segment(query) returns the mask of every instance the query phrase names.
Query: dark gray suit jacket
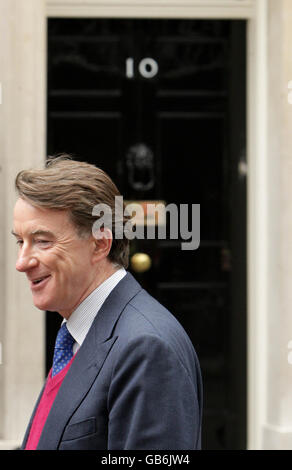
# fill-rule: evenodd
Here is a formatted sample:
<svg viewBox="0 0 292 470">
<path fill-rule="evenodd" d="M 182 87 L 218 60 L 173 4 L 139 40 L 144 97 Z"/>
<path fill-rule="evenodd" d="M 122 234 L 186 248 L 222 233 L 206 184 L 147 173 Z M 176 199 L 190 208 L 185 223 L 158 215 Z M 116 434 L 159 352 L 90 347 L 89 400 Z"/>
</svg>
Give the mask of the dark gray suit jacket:
<svg viewBox="0 0 292 470">
<path fill-rule="evenodd" d="M 110 294 L 97 315 L 60 388 L 43 429 L 37 450 L 107 450 L 141 449 L 152 450 L 197 449 L 201 446 L 202 386 L 200 368 L 196 354 L 189 338 L 181 326 L 173 316 L 138 284 L 131 274 L 127 273 Z M 21 448 L 25 448 L 31 424 L 39 401 L 38 399 Z"/>
</svg>

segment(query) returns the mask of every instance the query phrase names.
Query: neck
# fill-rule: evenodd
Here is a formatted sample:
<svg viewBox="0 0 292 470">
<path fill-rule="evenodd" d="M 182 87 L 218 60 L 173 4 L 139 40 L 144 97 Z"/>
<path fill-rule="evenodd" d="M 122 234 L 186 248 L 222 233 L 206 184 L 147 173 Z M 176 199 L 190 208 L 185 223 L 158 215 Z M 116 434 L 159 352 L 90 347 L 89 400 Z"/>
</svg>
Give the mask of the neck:
<svg viewBox="0 0 292 470">
<path fill-rule="evenodd" d="M 106 260 L 106 262 L 100 266 L 95 274 L 93 282 L 87 287 L 85 292 L 82 295 L 79 300 L 74 307 L 70 308 L 71 309 L 57 312 L 64 318 L 68 320 L 71 315 L 76 308 L 97 288 L 105 281 L 117 271 L 121 268 L 120 267 L 112 264 L 112 263 Z"/>
</svg>

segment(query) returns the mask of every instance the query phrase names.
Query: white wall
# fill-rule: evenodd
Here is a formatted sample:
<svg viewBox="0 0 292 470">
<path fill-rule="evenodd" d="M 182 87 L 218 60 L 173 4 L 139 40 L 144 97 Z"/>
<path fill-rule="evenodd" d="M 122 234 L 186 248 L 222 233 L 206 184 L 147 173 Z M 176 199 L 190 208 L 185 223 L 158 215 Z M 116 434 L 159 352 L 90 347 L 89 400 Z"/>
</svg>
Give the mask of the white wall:
<svg viewBox="0 0 292 470">
<path fill-rule="evenodd" d="M 292 105 L 288 103 L 288 84 L 292 77 L 292 0 L 283 0 L 277 1 L 269 0 L 268 35 L 268 129 L 267 152 L 269 186 L 269 192 L 267 196 L 269 203 L 269 248 L 267 268 L 269 275 L 269 287 L 267 315 L 266 378 L 267 399 L 263 438 L 263 449 L 292 449 L 292 366 L 288 361 L 288 344 L 292 337 L 292 193 Z"/>
<path fill-rule="evenodd" d="M 0 170 L 1 190 L 0 211 L 1 218 L 0 253 L 1 264 L 0 277 L 0 338 L 3 348 L 2 366 L 0 364 L 0 401 L 1 405 L 0 438 L 10 442 L 0 445 L 5 448 L 19 444 L 31 413 L 33 404 L 44 377 L 44 313 L 33 308 L 27 281 L 15 269 L 16 245 L 11 234 L 13 205 L 15 201 L 14 180 L 18 171 L 29 166 L 42 165 L 45 157 L 45 59 L 46 55 L 45 42 L 46 35 L 45 20 L 45 4 L 43 0 L 0 0 L 0 81 L 2 85 L 2 103 L 0 107 Z"/>
</svg>

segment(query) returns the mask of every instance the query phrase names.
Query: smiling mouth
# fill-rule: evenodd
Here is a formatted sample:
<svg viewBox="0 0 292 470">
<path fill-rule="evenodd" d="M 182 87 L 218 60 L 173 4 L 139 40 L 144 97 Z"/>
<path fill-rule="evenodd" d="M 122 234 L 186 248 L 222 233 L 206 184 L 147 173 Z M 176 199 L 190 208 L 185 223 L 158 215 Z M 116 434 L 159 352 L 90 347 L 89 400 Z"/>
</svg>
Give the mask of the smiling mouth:
<svg viewBox="0 0 292 470">
<path fill-rule="evenodd" d="M 45 276 L 39 278 L 32 281 L 31 280 L 32 284 L 33 285 L 39 285 L 51 276 L 49 275 Z"/>
</svg>

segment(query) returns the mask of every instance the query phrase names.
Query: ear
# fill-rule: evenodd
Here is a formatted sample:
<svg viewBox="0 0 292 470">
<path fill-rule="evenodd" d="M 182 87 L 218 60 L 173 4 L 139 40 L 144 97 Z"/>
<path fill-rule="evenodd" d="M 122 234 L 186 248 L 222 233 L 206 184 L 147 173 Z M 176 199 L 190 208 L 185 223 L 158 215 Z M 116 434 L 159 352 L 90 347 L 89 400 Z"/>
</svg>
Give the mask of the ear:
<svg viewBox="0 0 292 470">
<path fill-rule="evenodd" d="M 103 228 L 95 232 L 93 238 L 93 244 L 94 248 L 93 257 L 93 261 L 96 262 L 101 260 L 107 257 L 111 249 L 113 238 L 113 236 L 111 230 L 107 228 Z"/>
</svg>

